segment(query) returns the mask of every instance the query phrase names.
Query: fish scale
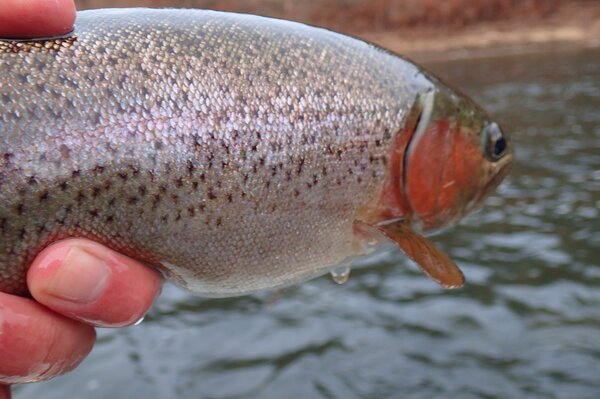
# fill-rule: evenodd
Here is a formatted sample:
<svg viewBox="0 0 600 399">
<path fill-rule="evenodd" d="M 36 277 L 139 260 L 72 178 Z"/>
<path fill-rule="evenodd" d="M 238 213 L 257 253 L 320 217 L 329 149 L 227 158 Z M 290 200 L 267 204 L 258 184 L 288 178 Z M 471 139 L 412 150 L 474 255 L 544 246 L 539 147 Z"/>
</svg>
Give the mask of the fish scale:
<svg viewBox="0 0 600 399">
<path fill-rule="evenodd" d="M 0 288 L 6 292 L 25 293 L 24 274 L 34 255 L 47 243 L 68 236 L 88 236 L 124 253 L 158 266 L 177 282 L 198 293 L 217 296 L 243 293 L 290 283 L 323 272 L 323 267 L 337 264 L 354 253 L 351 224 L 357 207 L 372 200 L 383 178 L 390 132 L 399 130 L 408 107 L 419 87 L 397 77 L 420 73 L 414 66 L 360 41 L 300 24 L 251 16 L 204 11 L 107 10 L 82 12 L 78 16 L 75 38 L 28 51 L 5 52 L 0 58 L 0 116 L 0 152 L 6 159 L 0 170 L 3 178 L 0 195 Z"/>
<path fill-rule="evenodd" d="M 228 296 L 288 285 L 323 273 L 361 251 L 353 230 L 357 213 L 380 197 L 388 172 L 391 151 L 398 132 L 402 130 L 418 94 L 437 85 L 410 62 L 367 43 L 329 31 L 292 22 L 247 15 L 195 10 L 122 9 L 79 12 L 75 31 L 69 37 L 28 42 L 0 41 L 0 291 L 26 295 L 25 274 L 34 256 L 49 243 L 65 237 L 88 237 L 160 269 L 168 278 L 196 293 L 209 296 Z"/>
</svg>

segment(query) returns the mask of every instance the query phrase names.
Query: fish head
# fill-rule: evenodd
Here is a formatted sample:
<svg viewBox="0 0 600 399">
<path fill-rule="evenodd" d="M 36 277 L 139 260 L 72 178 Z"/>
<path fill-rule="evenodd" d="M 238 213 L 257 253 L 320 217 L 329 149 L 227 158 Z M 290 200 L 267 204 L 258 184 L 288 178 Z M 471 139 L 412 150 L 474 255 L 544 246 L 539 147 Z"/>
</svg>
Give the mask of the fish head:
<svg viewBox="0 0 600 399">
<path fill-rule="evenodd" d="M 399 130 L 392 142 L 387 171 L 387 179 L 377 201 L 364 209 L 354 223 L 354 232 L 359 239 L 385 238 L 391 240 L 431 278 L 445 288 L 458 288 L 464 284 L 464 275 L 456 264 L 422 234 L 452 225 L 480 204 L 498 185 L 507 174 L 513 158 L 511 143 L 499 126 L 488 114 L 469 98 L 451 89 L 433 77 L 426 76 L 431 84 L 417 95 L 415 103 L 404 119 L 403 127 Z"/>
<path fill-rule="evenodd" d="M 507 174 L 513 158 L 511 143 L 498 124 L 492 120 L 486 112 L 467 96 L 458 93 L 442 83 L 436 80 L 433 88 L 417 96 L 417 102 L 413 111 L 417 115 L 413 131 L 404 153 L 400 189 L 401 187 L 406 216 L 420 231 L 430 231 L 440 229 L 456 222 L 467 213 L 478 206 L 499 184 Z"/>
</svg>

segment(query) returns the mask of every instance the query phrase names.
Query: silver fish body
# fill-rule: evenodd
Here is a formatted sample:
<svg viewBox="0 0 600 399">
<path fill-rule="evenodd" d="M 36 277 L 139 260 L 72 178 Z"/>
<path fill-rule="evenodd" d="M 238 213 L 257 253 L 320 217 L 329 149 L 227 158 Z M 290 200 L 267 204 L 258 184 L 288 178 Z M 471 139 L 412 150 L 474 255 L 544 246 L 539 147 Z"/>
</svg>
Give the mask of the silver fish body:
<svg viewBox="0 0 600 399">
<path fill-rule="evenodd" d="M 72 236 L 93 238 L 123 253 L 156 266 L 172 280 L 200 295 L 229 296 L 288 285 L 323 273 L 361 251 L 352 225 L 361 209 L 377 200 L 387 177 L 391 148 L 419 94 L 437 85 L 410 62 L 364 42 L 329 31 L 292 22 L 245 15 L 207 11 L 134 9 L 79 12 L 75 33 L 68 38 L 36 42 L 0 42 L 0 291 L 24 295 L 26 270 L 36 253 L 53 241 Z"/>
</svg>

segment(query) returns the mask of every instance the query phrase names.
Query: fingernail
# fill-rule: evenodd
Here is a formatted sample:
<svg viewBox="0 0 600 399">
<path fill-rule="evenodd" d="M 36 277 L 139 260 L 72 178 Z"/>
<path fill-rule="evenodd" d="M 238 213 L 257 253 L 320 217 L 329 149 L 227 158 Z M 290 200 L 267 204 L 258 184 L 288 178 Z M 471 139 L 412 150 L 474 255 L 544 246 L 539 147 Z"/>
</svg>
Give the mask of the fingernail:
<svg viewBox="0 0 600 399">
<path fill-rule="evenodd" d="M 88 304 L 98 299 L 105 290 L 111 271 L 107 263 L 99 258 L 81 248 L 75 246 L 70 249 L 61 265 L 50 279 L 46 288 L 46 292 L 51 295 L 65 300 L 82 304 Z"/>
</svg>

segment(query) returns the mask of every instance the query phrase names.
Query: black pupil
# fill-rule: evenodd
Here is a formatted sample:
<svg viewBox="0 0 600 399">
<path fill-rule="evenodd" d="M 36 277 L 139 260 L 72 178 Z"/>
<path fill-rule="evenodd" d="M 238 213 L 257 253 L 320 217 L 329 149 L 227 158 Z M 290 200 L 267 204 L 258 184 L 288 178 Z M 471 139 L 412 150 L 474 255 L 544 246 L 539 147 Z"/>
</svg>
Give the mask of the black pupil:
<svg viewBox="0 0 600 399">
<path fill-rule="evenodd" d="M 486 155 L 490 160 L 495 161 L 499 160 L 506 152 L 508 147 L 508 143 L 503 136 L 502 132 L 497 124 L 493 122 L 486 126 L 485 131 L 486 146 L 485 151 Z"/>
<path fill-rule="evenodd" d="M 502 155 L 506 149 L 506 142 L 504 138 L 503 137 L 499 137 L 495 142 L 494 147 L 494 157 L 498 157 Z"/>
</svg>

